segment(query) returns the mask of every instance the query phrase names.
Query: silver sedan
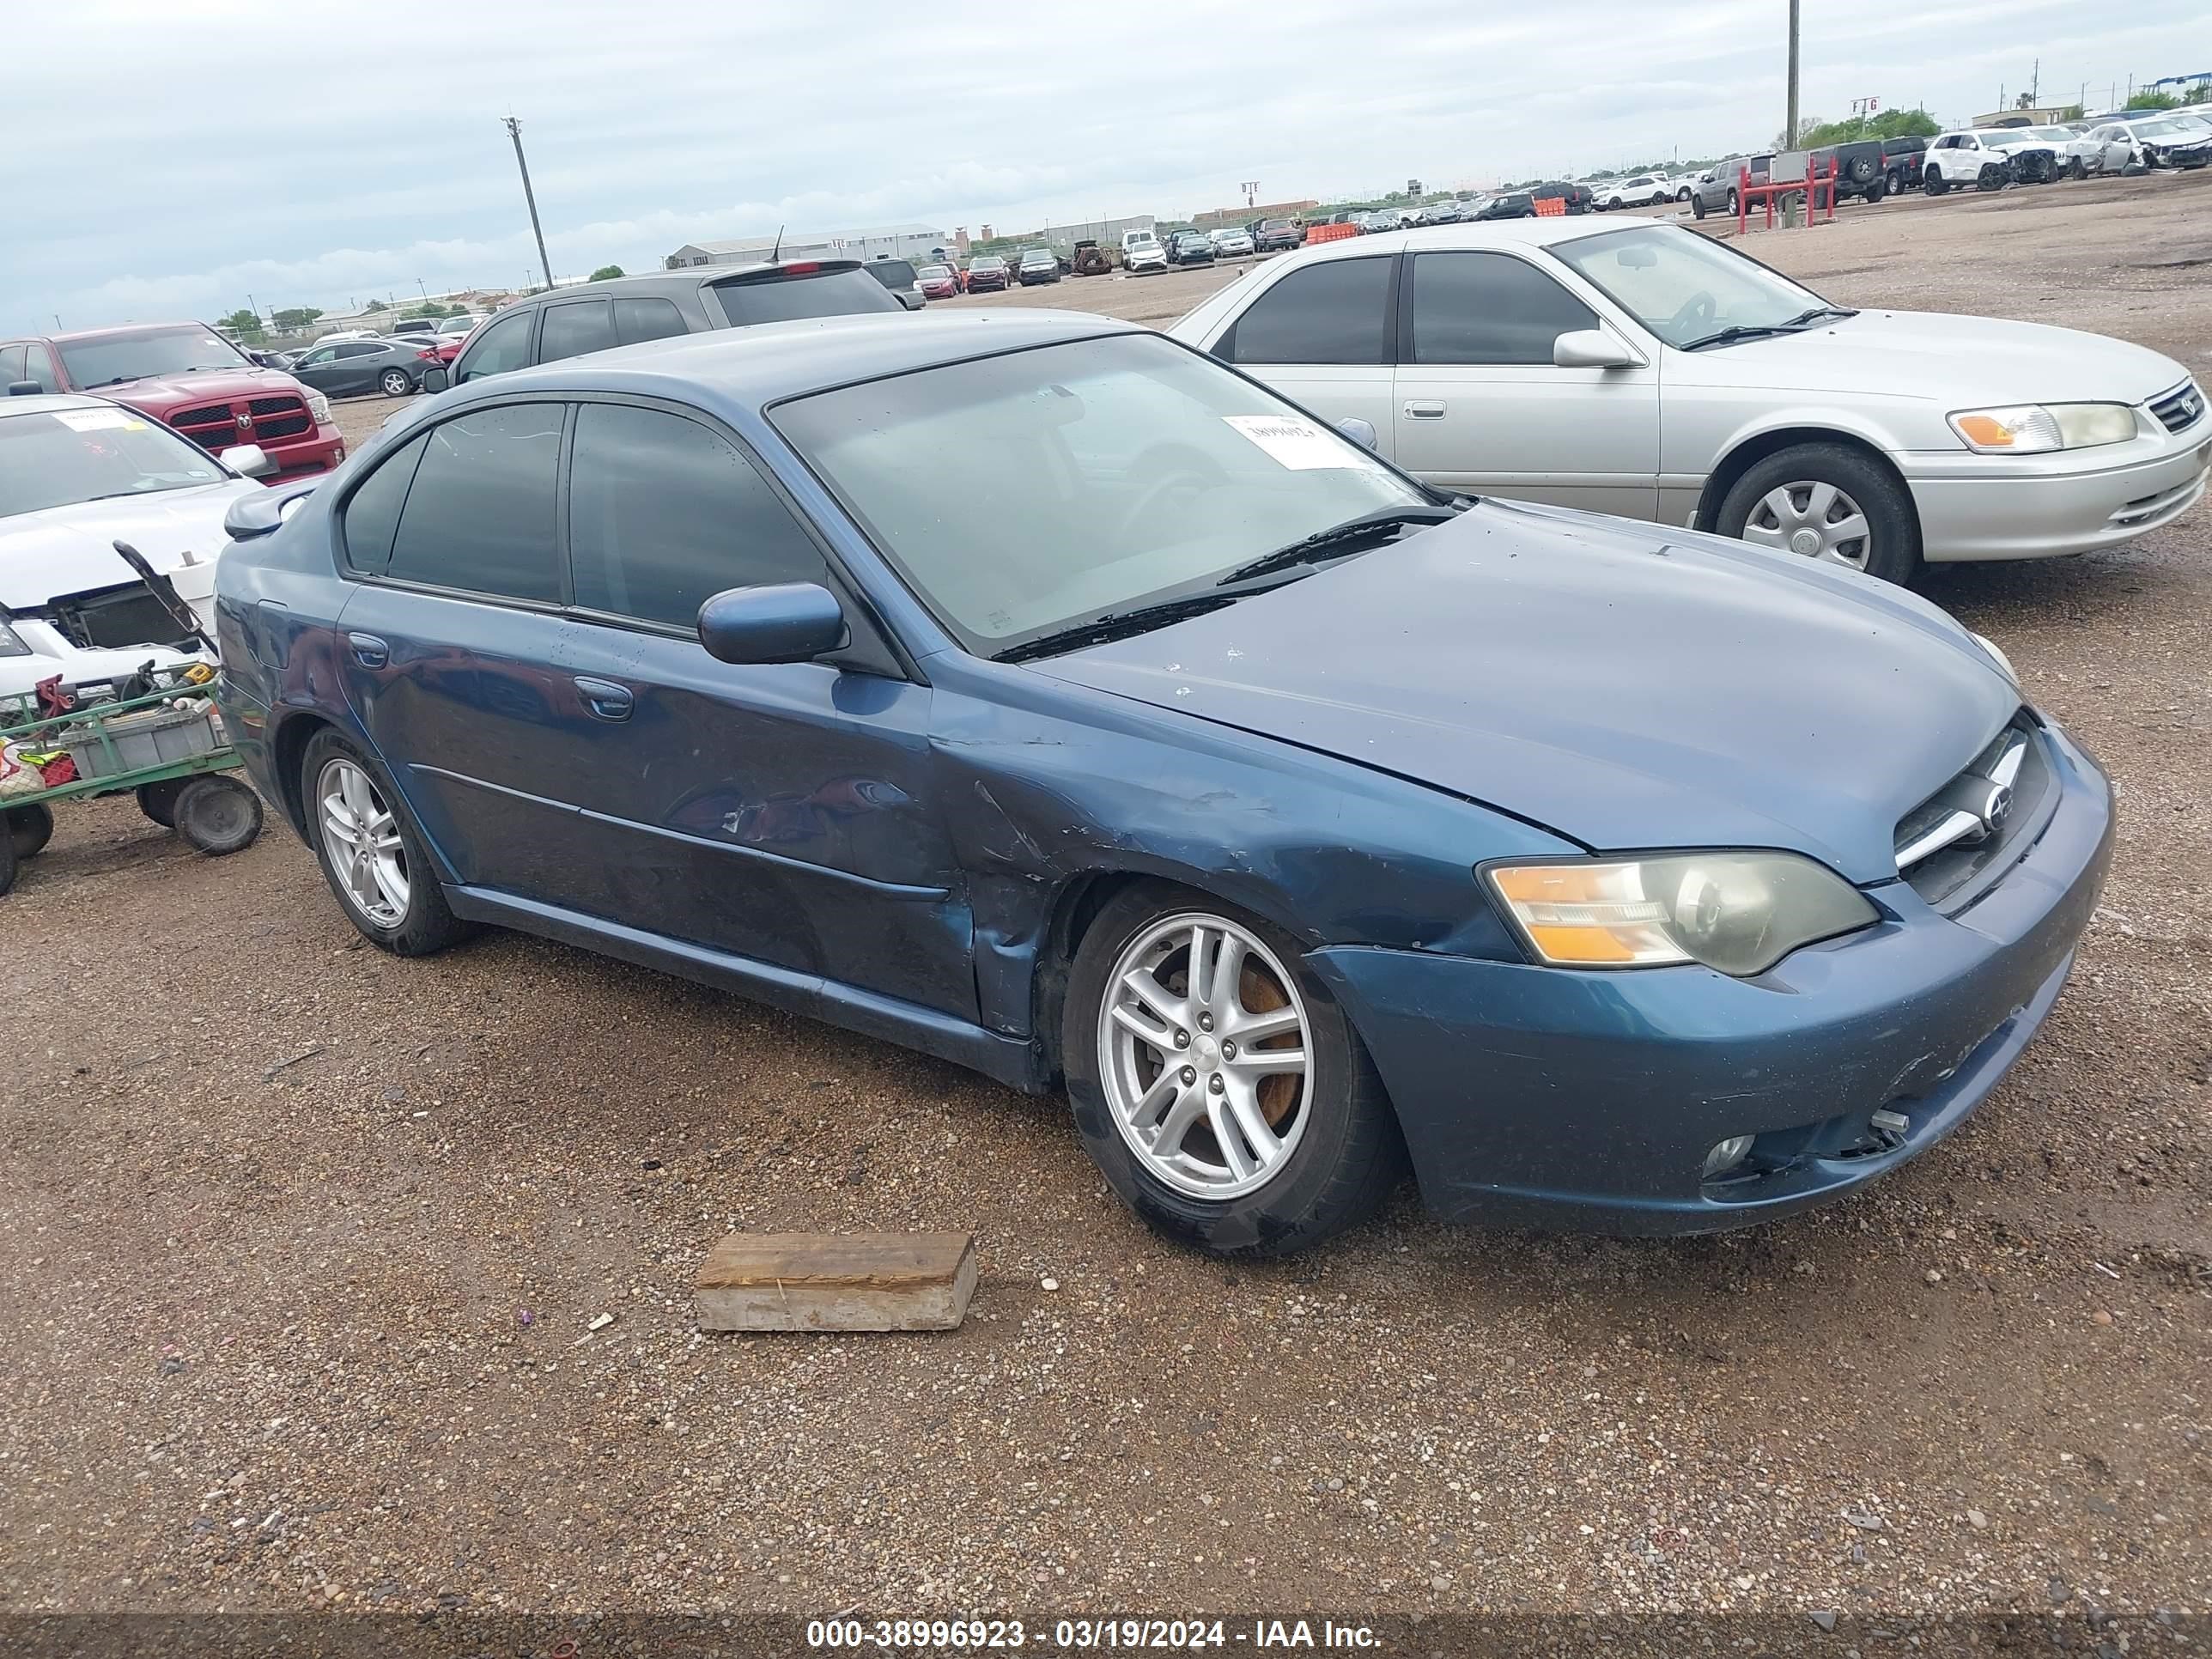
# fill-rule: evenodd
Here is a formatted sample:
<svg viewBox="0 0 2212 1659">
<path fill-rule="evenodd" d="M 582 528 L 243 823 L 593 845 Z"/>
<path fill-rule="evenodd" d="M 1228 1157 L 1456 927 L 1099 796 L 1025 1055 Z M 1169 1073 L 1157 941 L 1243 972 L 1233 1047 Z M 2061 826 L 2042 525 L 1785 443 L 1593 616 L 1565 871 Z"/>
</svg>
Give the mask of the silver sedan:
<svg viewBox="0 0 2212 1659">
<path fill-rule="evenodd" d="M 1386 457 L 1431 484 L 1711 531 L 1903 582 L 1925 561 L 2032 559 L 2119 544 L 2180 516 L 2204 494 L 2212 462 L 2212 415 L 2185 366 L 2154 351 L 2087 332 L 1977 317 L 1844 308 L 1722 244 L 1669 223 L 1560 218 L 1414 230 L 1326 244 L 1255 269 L 1171 326 L 1171 334 L 1235 364 L 1330 421 L 1350 422 Z"/>
</svg>

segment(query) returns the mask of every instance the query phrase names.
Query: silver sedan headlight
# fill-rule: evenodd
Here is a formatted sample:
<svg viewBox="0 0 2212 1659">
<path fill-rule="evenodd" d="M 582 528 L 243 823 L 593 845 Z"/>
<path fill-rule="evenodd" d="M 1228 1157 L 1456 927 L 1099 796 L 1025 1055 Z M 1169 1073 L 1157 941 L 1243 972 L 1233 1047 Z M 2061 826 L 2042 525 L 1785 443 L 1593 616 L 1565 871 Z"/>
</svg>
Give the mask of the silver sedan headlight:
<svg viewBox="0 0 2212 1659">
<path fill-rule="evenodd" d="M 1879 914 L 1862 894 L 1826 866 L 1796 854 L 1744 850 L 1548 863 L 1490 865 L 1484 873 L 1519 935 L 1540 963 L 1591 969 L 1698 963 L 1734 977 L 1758 975 L 1805 945 L 1857 930 L 1878 921 Z"/>
<path fill-rule="evenodd" d="M 2105 403 L 2023 404 L 1960 411 L 1948 416 L 1950 427 L 1970 448 L 1984 453 L 2031 453 L 2090 447 L 2124 441 L 2136 435 L 2138 428 L 2134 410 L 2128 404 Z"/>
</svg>

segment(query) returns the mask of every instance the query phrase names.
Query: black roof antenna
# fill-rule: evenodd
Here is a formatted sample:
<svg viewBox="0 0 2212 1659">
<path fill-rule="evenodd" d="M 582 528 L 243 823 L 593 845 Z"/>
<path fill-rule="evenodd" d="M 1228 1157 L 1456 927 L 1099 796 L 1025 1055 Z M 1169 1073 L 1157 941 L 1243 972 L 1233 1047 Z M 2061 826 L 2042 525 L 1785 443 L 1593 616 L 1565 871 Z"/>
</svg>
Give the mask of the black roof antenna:
<svg viewBox="0 0 2212 1659">
<path fill-rule="evenodd" d="M 785 228 L 780 225 L 771 252 L 769 264 L 777 263 L 780 256 L 781 240 Z"/>
</svg>

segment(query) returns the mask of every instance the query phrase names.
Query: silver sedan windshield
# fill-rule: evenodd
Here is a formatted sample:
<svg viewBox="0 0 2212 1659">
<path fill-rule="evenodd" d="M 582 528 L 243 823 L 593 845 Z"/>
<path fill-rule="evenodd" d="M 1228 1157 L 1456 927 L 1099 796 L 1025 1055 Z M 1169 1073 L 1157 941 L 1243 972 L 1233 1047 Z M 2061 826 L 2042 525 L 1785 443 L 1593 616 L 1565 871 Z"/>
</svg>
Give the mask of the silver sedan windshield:
<svg viewBox="0 0 2212 1659">
<path fill-rule="evenodd" d="M 1768 330 L 1791 326 L 1808 311 L 1824 307 L 1821 297 L 1747 258 L 1690 231 L 1673 226 L 1644 224 L 1557 244 L 1550 250 L 1667 343 L 1681 349 L 1703 342 L 1728 329 Z"/>
<path fill-rule="evenodd" d="M 1210 360 L 1154 335 L 1121 334 L 958 362 L 806 397 L 775 408 L 770 416 L 941 622 L 971 651 L 992 653 L 1073 623 L 1203 588 L 1244 562 L 1371 512 L 1431 506 L 1432 499 L 1352 441 Z"/>
</svg>

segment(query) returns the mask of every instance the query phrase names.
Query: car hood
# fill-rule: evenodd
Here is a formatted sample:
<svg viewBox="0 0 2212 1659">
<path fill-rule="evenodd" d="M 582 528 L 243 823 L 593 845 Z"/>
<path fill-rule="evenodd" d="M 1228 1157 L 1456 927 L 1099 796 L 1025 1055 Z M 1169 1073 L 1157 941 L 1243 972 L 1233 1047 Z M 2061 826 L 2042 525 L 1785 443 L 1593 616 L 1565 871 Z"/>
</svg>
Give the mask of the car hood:
<svg viewBox="0 0 2212 1659">
<path fill-rule="evenodd" d="M 2142 403 L 2174 387 L 2189 371 L 2163 354 L 2104 336 L 2048 325 L 1948 313 L 1869 311 L 1808 331 L 1668 356 L 1667 377 L 1685 384 L 1917 398 L 1942 404 L 1947 410 L 1982 404 L 2083 400 Z"/>
<path fill-rule="evenodd" d="M 1856 883 L 1894 878 L 1894 825 L 1968 763 L 2018 707 L 2018 690 L 1963 629 L 1922 599 L 1872 579 L 1720 538 L 1546 507 L 1485 501 L 1461 518 L 1261 595 L 1163 629 L 1033 663 L 1046 676 L 1324 752 L 1496 807 L 1597 850 L 1727 846 L 1790 848 L 1819 859 Z"/>
<path fill-rule="evenodd" d="M 305 395 L 301 384 L 284 371 L 243 368 L 235 371 L 206 371 L 184 374 L 152 376 L 87 389 L 95 394 L 154 411 L 249 398 L 285 394 Z"/>
<path fill-rule="evenodd" d="M 137 548 L 157 573 L 167 574 L 185 564 L 188 550 L 197 562 L 212 562 L 228 544 L 222 521 L 231 501 L 263 493 L 264 486 L 251 479 L 229 479 L 220 483 L 135 497 L 73 504 L 0 519 L 0 605 L 19 611 L 38 611 L 57 598 L 131 583 L 137 577 L 112 547 L 118 538 Z"/>
</svg>

